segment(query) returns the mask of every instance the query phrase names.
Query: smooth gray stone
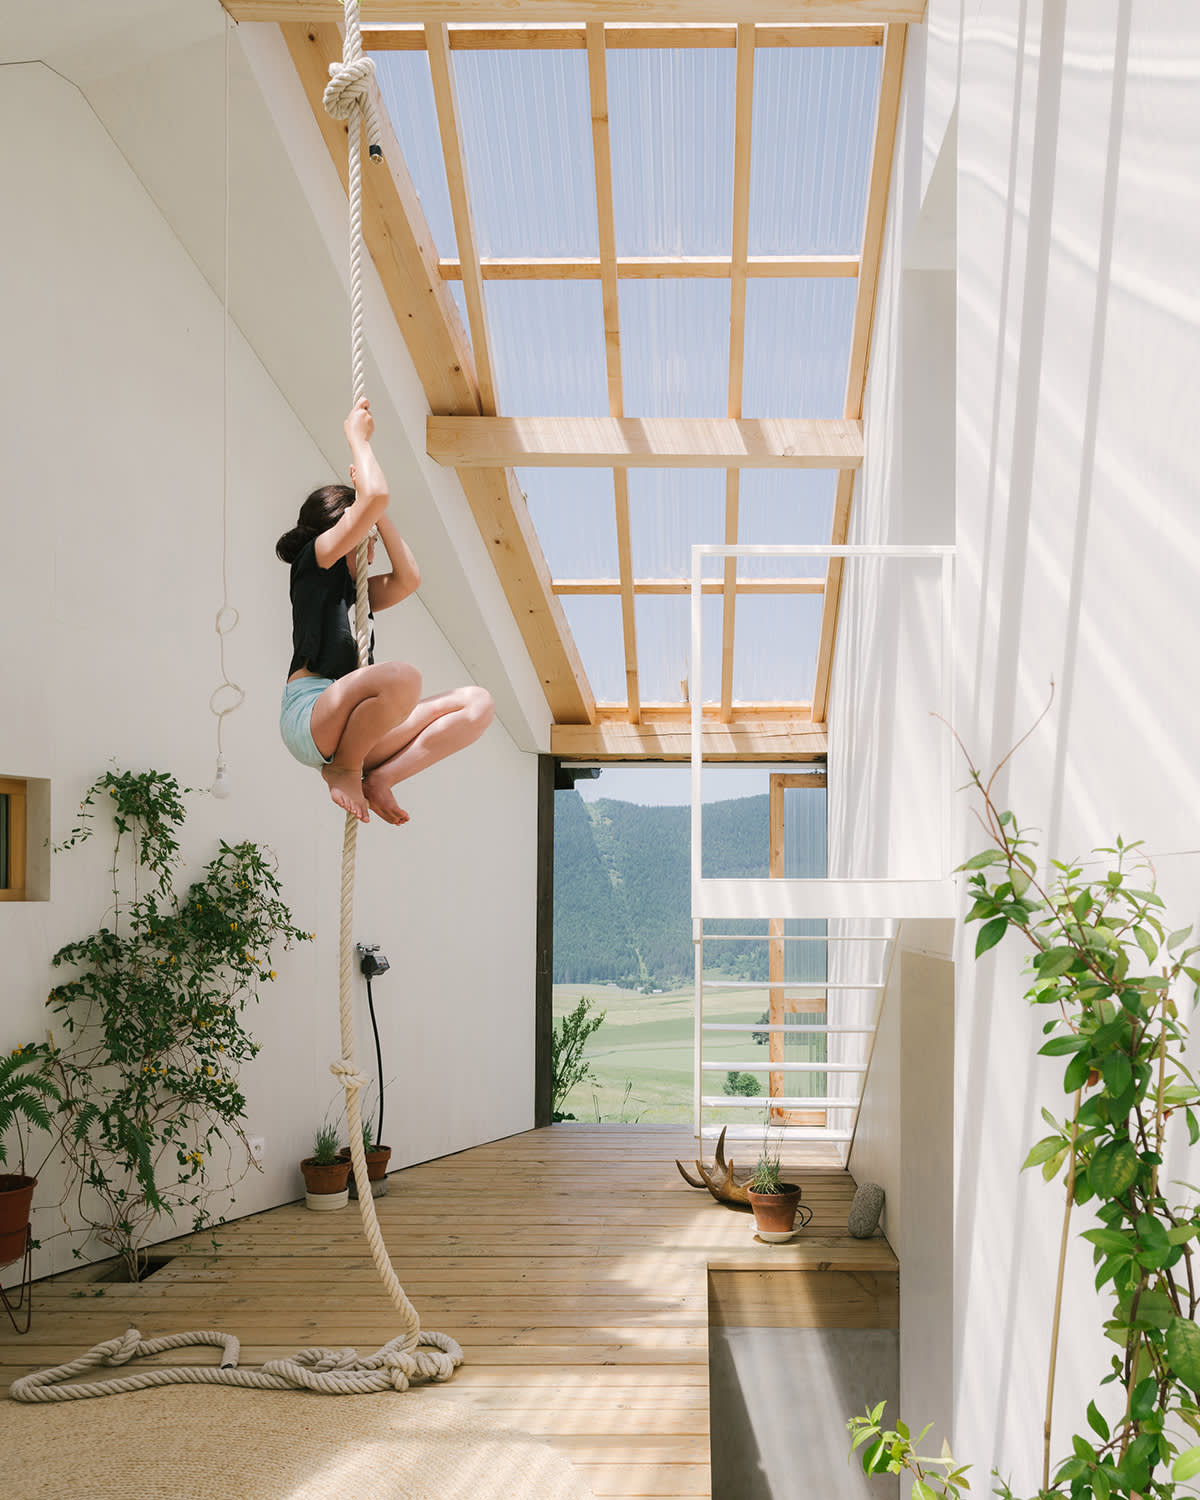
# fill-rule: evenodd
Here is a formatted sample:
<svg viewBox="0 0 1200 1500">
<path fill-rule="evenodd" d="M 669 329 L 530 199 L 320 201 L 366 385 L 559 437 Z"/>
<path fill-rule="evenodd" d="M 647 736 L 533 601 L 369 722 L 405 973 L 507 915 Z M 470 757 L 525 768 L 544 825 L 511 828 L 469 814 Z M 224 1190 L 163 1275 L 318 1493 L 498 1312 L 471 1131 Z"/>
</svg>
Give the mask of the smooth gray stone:
<svg viewBox="0 0 1200 1500">
<path fill-rule="evenodd" d="M 849 1214 L 847 1225 L 850 1235 L 856 1238 L 869 1238 L 874 1234 L 878 1226 L 885 1199 L 884 1189 L 878 1184 L 866 1182 L 858 1186 Z"/>
</svg>

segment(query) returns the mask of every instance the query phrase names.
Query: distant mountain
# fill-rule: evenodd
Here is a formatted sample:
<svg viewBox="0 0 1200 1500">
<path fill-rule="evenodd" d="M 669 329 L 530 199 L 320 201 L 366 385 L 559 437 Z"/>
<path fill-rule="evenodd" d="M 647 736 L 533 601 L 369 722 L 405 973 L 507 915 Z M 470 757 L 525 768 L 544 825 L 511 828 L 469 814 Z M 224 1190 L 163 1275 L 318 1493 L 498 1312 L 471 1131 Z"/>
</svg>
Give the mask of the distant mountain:
<svg viewBox="0 0 1200 1500">
<path fill-rule="evenodd" d="M 693 966 L 690 919 L 690 807 L 647 807 L 603 798 L 589 805 L 573 791 L 556 793 L 555 830 L 554 980 L 561 983 L 612 981 L 661 987 L 692 978 Z M 768 872 L 768 797 L 764 795 L 708 804 L 704 808 L 704 875 L 712 877 L 765 877 Z M 706 950 L 706 966 L 745 979 L 767 979 L 767 951 L 764 943 L 721 942 Z"/>
</svg>

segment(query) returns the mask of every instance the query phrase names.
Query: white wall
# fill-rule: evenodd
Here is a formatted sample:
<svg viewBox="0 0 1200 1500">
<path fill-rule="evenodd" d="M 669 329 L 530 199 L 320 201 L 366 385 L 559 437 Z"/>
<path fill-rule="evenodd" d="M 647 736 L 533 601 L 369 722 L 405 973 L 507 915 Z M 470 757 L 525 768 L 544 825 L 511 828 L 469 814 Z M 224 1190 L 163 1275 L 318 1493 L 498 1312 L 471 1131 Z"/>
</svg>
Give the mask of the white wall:
<svg viewBox="0 0 1200 1500">
<path fill-rule="evenodd" d="M 869 394 L 868 449 L 889 459 L 868 458 L 855 502 L 858 535 L 903 537 L 926 522 L 908 458 L 915 429 L 936 440 L 904 400 L 914 380 L 932 391 L 955 385 L 956 726 L 980 767 L 998 763 L 1056 693 L 1049 714 L 997 783 L 998 798 L 1039 831 L 1042 855 L 1068 858 L 1121 835 L 1147 840 L 1175 926 L 1200 913 L 1199 708 L 1192 686 L 1200 615 L 1195 372 L 1200 362 L 1199 17 L 1183 0 L 1099 0 L 1088 6 L 985 0 L 963 7 L 933 0 L 927 27 L 913 32 Z M 1039 1109 L 1064 1110 L 1060 1067 L 1035 1057 L 1040 1024 L 1023 999 L 1022 950 L 1014 938 L 976 964 L 972 928 L 956 946 L 954 1448 L 981 1479 L 995 1463 L 1020 1493 L 1036 1487 L 1062 1191 L 1019 1169 L 1030 1144 L 1045 1132 Z M 853 852 L 859 873 L 879 873 L 905 803 L 878 765 L 894 756 L 896 723 L 878 716 L 866 668 L 838 652 L 831 754 L 831 862 Z M 1069 1259 L 1053 1450 L 1062 1455 L 1109 1363 L 1089 1255 L 1074 1243 Z M 943 163 L 948 145 L 954 152 L 956 347 L 946 349 L 944 304 L 919 310 L 913 274 L 944 236 L 920 228 L 947 200 Z M 849 638 L 869 650 L 881 623 L 874 599 L 852 599 Z M 981 845 L 963 795 L 955 809 L 957 856 Z M 886 826 L 864 832 L 861 797 Z M 1194 1164 L 1177 1159 L 1173 1176 L 1194 1180 Z"/>
<path fill-rule="evenodd" d="M 959 713 L 962 735 L 983 767 L 991 767 L 1031 725 L 1056 685 L 1053 709 L 998 783 L 999 799 L 1040 832 L 1041 855 L 1068 858 L 1121 835 L 1147 840 L 1175 926 L 1194 920 L 1200 907 L 1200 858 L 1200 814 L 1200 707 L 1193 689 L 1200 614 L 1195 378 L 1200 358 L 1200 111 L 1200 17 L 1183 0 L 1099 0 L 1086 6 L 986 4 L 965 26 L 958 119 L 958 343 Z M 1040 1020 L 1023 1001 L 1022 948 L 1012 939 L 976 965 L 972 930 L 960 939 L 958 1001 L 957 1313 L 958 1447 L 983 1469 L 997 1461 L 1019 1491 L 1034 1487 L 1063 1189 L 1018 1171 L 1027 1147 L 1044 1133 L 1039 1107 L 1064 1112 L 1060 1067 L 1035 1058 Z M 1074 1245 L 1069 1265 L 1053 1451 L 1062 1454 L 1107 1366 L 1111 1347 L 1097 1333 L 1103 1306 L 1091 1293 L 1091 1256 Z"/>
<path fill-rule="evenodd" d="M 51 778 L 53 839 L 69 830 L 82 790 L 109 766 L 166 768 L 191 787 L 212 782 L 216 733 L 207 698 L 219 679 L 213 619 L 221 600 L 221 302 L 82 94 L 48 67 L 34 62 L 5 67 L 0 115 L 0 200 L 22 208 L 0 223 L 6 306 L 0 396 L 6 464 L 6 577 L 0 600 L 4 643 L 0 773 Z M 402 788 L 413 822 L 401 830 L 374 823 L 360 834 L 356 937 L 383 944 L 393 968 L 376 986 L 388 1090 L 386 1134 L 401 1165 L 517 1131 L 532 1124 L 536 762 L 497 721 L 478 745 Z M 246 705 L 226 720 L 225 743 L 235 794 L 225 803 L 194 795 L 183 849 L 194 872 L 213 854 L 218 837 L 263 840 L 276 851 L 287 902 L 318 943 L 284 956 L 249 1023 L 263 1051 L 245 1073 L 250 1133 L 267 1138 L 266 1175 L 248 1177 L 237 1194 L 239 1214 L 298 1196 L 297 1163 L 337 1091 L 327 1065 L 337 1054 L 337 919 L 342 820 L 315 774 L 290 760 L 277 738 L 278 699 L 291 647 L 285 570 L 272 548 L 310 487 L 336 475 L 256 352 L 234 331 L 228 554 L 232 599 L 242 618 L 228 645 L 231 674 L 246 690 Z M 5 982 L 0 1047 L 42 1036 L 53 951 L 100 924 L 106 909 L 104 829 L 87 847 L 54 857 L 50 901 L 0 905 Z M 415 660 L 430 692 L 471 676 L 419 598 L 377 620 L 378 654 Z M 40 1195 L 34 1233 L 54 1233 L 52 1171 Z M 38 1256 L 38 1274 L 69 1263 L 69 1242 L 56 1239 Z M 373 1071 L 364 999 L 360 997 L 360 1064 Z M 382 398 L 376 405 L 382 431 L 399 420 Z"/>
</svg>

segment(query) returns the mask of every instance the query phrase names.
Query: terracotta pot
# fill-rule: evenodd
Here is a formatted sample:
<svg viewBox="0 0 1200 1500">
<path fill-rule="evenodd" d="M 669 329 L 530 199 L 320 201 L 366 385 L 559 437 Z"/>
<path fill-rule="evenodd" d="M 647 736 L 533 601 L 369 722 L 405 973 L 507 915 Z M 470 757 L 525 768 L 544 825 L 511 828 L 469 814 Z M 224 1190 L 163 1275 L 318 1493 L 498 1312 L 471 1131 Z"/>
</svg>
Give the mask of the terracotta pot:
<svg viewBox="0 0 1200 1500">
<path fill-rule="evenodd" d="M 368 1148 L 365 1153 L 369 1180 L 374 1181 L 380 1181 L 386 1178 L 388 1162 L 390 1158 L 391 1150 L 390 1146 L 381 1145 L 377 1147 Z M 349 1147 L 342 1147 L 339 1155 L 349 1162 L 351 1158 Z"/>
<path fill-rule="evenodd" d="M 760 1193 L 748 1188 L 747 1195 L 753 1209 L 757 1228 L 761 1234 L 790 1234 L 793 1230 L 801 1196 L 801 1187 L 791 1183 L 782 1183 L 780 1193 Z"/>
<path fill-rule="evenodd" d="M 312 1159 L 305 1159 L 300 1164 L 307 1193 L 312 1196 L 346 1193 L 349 1173 L 349 1162 L 341 1160 L 329 1164 L 318 1163 Z"/>
<path fill-rule="evenodd" d="M 0 1266 L 9 1264 L 21 1258 L 25 1253 L 33 1192 L 37 1184 L 36 1178 L 18 1174 L 0 1174 Z"/>
</svg>

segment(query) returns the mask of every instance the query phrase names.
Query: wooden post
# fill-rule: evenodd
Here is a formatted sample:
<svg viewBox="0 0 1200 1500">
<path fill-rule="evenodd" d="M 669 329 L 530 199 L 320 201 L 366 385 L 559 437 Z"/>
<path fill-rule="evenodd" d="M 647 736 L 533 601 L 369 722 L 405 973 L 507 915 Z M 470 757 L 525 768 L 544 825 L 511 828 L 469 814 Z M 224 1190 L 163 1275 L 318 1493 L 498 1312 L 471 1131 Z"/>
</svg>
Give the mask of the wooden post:
<svg viewBox="0 0 1200 1500">
<path fill-rule="evenodd" d="M 555 758 L 549 755 L 538 755 L 537 804 L 535 931 L 536 952 L 534 1001 L 535 1021 L 534 1126 L 539 1127 L 551 1125 L 553 1080 L 552 1063 L 553 996 L 554 836 Z"/>
</svg>

